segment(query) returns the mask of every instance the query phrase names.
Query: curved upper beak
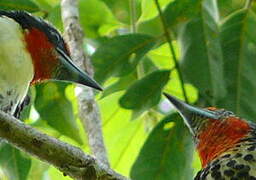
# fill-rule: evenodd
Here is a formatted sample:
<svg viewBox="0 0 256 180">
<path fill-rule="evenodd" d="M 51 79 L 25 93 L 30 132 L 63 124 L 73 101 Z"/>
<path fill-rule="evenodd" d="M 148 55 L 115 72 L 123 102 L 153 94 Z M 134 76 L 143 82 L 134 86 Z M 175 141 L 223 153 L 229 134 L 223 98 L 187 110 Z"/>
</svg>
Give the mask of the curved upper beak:
<svg viewBox="0 0 256 180">
<path fill-rule="evenodd" d="M 75 65 L 73 63 L 69 57 L 61 50 L 57 48 L 58 49 L 56 49 L 58 53 L 59 59 L 60 64 L 57 70 L 57 72 L 55 78 L 58 80 L 68 81 L 77 83 L 91 87 L 101 91 L 102 89 L 100 85 L 85 72 L 84 72 L 81 70 Z"/>
<path fill-rule="evenodd" d="M 205 109 L 198 108 L 190 105 L 170 95 L 166 93 L 164 93 L 164 94 L 177 110 L 183 118 L 186 124 L 189 128 L 192 134 L 195 135 L 196 129 L 207 119 L 219 119 L 219 115 L 213 111 L 212 111 Z"/>
</svg>

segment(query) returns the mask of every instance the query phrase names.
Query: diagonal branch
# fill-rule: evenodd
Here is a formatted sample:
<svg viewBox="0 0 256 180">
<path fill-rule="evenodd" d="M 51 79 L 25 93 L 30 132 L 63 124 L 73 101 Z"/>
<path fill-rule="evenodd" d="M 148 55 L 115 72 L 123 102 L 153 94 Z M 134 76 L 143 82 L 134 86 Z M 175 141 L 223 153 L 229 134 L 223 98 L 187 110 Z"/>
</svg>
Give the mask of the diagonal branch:
<svg viewBox="0 0 256 180">
<path fill-rule="evenodd" d="M 5 113 L 0 111 L 0 137 L 6 139 L 10 143 L 20 149 L 31 154 L 32 155 L 37 156 L 40 160 L 45 161 L 52 165 L 53 165 L 65 174 L 75 179 L 80 180 L 89 180 L 102 179 L 106 180 L 110 179 L 121 180 L 125 180 L 128 179 L 118 174 L 106 166 L 101 163 L 93 157 L 89 155 L 83 153 L 83 151 L 78 148 L 63 142 L 59 140 L 42 133 L 18 120 L 11 116 Z"/>
<path fill-rule="evenodd" d="M 99 161 L 103 163 L 107 166 L 109 166 L 106 149 L 105 149 L 102 132 L 102 126 L 100 114 L 98 106 L 94 98 L 94 93 L 92 88 L 84 87 L 79 86 L 82 90 L 78 97 L 79 105 L 79 115 L 85 130 L 87 131 L 89 144 L 93 154 L 94 154 Z M 93 74 L 93 69 L 90 61 L 88 57 L 84 54 L 83 43 L 84 38 L 82 29 L 79 23 L 79 16 L 77 4 L 77 0 L 62 0 L 61 4 L 62 14 L 62 18 L 65 29 L 65 37 L 69 45 L 71 53 L 72 58 L 74 61 L 81 69 L 85 69 L 92 77 Z"/>
</svg>

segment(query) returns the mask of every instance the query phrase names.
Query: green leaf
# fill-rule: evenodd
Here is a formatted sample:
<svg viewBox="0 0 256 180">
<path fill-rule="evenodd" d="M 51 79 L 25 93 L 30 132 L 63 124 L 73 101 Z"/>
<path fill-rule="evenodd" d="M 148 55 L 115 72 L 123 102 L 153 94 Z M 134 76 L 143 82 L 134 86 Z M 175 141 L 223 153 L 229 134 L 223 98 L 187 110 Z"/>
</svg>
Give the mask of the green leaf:
<svg viewBox="0 0 256 180">
<path fill-rule="evenodd" d="M 27 179 L 28 180 L 32 180 L 36 179 L 41 180 L 43 179 L 44 175 L 47 171 L 50 166 L 48 163 L 46 163 L 34 158 L 32 158 L 32 161 L 31 170 Z"/>
<path fill-rule="evenodd" d="M 172 68 L 176 65 L 174 65 L 173 57 L 172 57 L 168 43 L 165 43 L 160 46 L 149 51 L 149 53 L 147 55 L 159 69 L 165 69 Z M 180 55 L 176 53 L 179 53 L 176 41 L 174 41 L 173 44 L 177 57 L 178 56 Z"/>
<path fill-rule="evenodd" d="M 112 14 L 111 12 L 105 4 L 105 3 L 99 0 L 87 0 L 85 1 L 79 1 L 80 21 L 87 38 L 95 38 L 101 36 L 99 35 L 104 35 L 108 33 L 114 28 L 118 27 L 119 23 Z"/>
<path fill-rule="evenodd" d="M 178 24 L 186 22 L 194 17 L 198 14 L 200 6 L 200 4 L 202 0 L 177 0 L 170 2 L 163 11 L 163 15 L 168 26 L 172 28 L 173 31 Z M 149 34 L 156 37 L 163 35 L 162 24 L 161 19 L 157 16 L 147 21 L 141 22 L 138 26 L 138 32 L 142 33 Z"/>
<path fill-rule="evenodd" d="M 64 176 L 63 173 L 56 168 L 52 166 L 51 165 L 48 171 L 49 179 L 54 180 L 74 180 L 74 179 L 68 176 Z"/>
<path fill-rule="evenodd" d="M 214 106 L 216 100 L 221 98 L 225 96 L 225 87 L 222 64 L 223 66 L 223 57 L 219 35 L 218 24 L 217 26 L 218 18 L 218 11 L 216 5 L 216 1 L 208 0 L 204 0 L 201 6 L 200 15 L 189 22 L 185 25 L 184 29 L 180 35 L 180 40 L 182 48 L 181 68 L 182 68 L 185 78 L 189 82 L 199 89 L 199 94 L 206 98 L 212 98 L 210 104 Z"/>
<path fill-rule="evenodd" d="M 122 107 L 127 109 L 131 109 L 134 111 L 132 119 L 134 119 L 138 117 L 142 112 L 156 105 L 157 105 L 160 100 L 161 96 L 161 91 L 166 83 L 168 82 L 169 78 L 170 71 L 168 70 L 157 70 L 147 75 L 141 79 L 137 81 L 131 86 L 130 86 L 126 92 L 121 98 L 119 102 Z"/>
<path fill-rule="evenodd" d="M 180 99 L 185 101 L 182 88 L 181 87 L 179 75 L 178 76 L 177 70 L 173 70 L 171 73 L 170 79 L 166 85 L 164 89 L 164 92 L 166 92 L 170 94 L 174 95 Z M 193 103 L 197 101 L 198 99 L 198 92 L 196 88 L 193 85 L 186 83 L 184 85 L 185 90 L 187 93 L 187 97 L 190 103 Z"/>
<path fill-rule="evenodd" d="M 146 75 L 153 72 L 154 71 L 158 70 L 158 68 L 152 60 L 147 56 L 145 56 L 140 63 L 141 67 L 142 65 L 142 70 L 144 74 L 145 75 Z M 165 67 L 167 68 L 163 68 L 163 69 L 167 69 L 170 67 Z"/>
<path fill-rule="evenodd" d="M 105 88 L 104 90 L 101 98 L 103 98 L 111 94 L 119 91 L 124 90 L 132 84 L 137 80 L 137 72 L 132 72 L 134 73 L 129 74 L 126 76 L 121 77 L 114 83 Z M 156 70 L 157 70 L 157 68 L 154 64 L 148 57 L 144 57 L 141 62 L 141 66 L 143 66 L 143 70 L 145 74 L 151 73 L 152 72 Z"/>
<path fill-rule="evenodd" d="M 118 81 L 110 85 L 105 88 L 104 89 L 103 94 L 102 92 L 102 97 L 100 98 L 103 98 L 111 94 L 125 89 L 131 84 L 135 81 L 137 80 L 137 76 L 135 72 L 133 73 L 126 75 L 128 76 L 120 77 Z"/>
<path fill-rule="evenodd" d="M 29 89 L 28 93 L 27 94 L 27 98 L 26 96 L 24 100 L 29 104 L 27 104 L 23 107 L 22 111 L 21 111 L 19 119 L 23 121 L 28 120 L 30 118 L 30 114 L 32 106 L 34 103 L 35 98 L 36 94 L 36 91 L 34 86 L 31 86 Z"/>
<path fill-rule="evenodd" d="M 47 19 L 49 21 L 53 24 L 54 24 L 55 27 L 62 31 L 63 31 L 63 23 L 61 17 L 61 10 L 60 5 L 58 5 L 52 8 L 51 9 L 48 14 Z"/>
<path fill-rule="evenodd" d="M 120 26 L 119 22 L 115 19 L 108 8 L 104 3 L 99 0 L 87 0 L 85 1 L 79 1 L 79 19 L 84 32 L 85 32 L 86 38 L 98 38 L 104 35 L 108 35 L 111 31 Z M 55 25 L 58 29 L 63 30 L 63 25 L 61 17 L 61 11 L 60 4 L 56 6 L 51 8 L 51 9 L 48 14 L 47 19 Z"/>
<path fill-rule="evenodd" d="M 0 148 L 0 165 L 4 172 L 8 177 L 11 180 L 26 180 L 31 166 L 31 160 L 26 157 L 17 149 L 10 145 L 6 143 L 2 143 L 1 147 Z"/>
<path fill-rule="evenodd" d="M 163 31 L 164 33 L 163 26 L 161 20 L 159 16 L 155 17 L 155 18 L 145 21 L 139 23 L 137 28 L 139 33 L 147 34 L 155 37 L 159 37 L 163 36 Z"/>
<path fill-rule="evenodd" d="M 40 10 L 39 8 L 33 1 L 29 0 L 0 0 L 0 9 L 7 10 L 24 10 L 30 12 L 35 12 Z"/>
<path fill-rule="evenodd" d="M 141 4 L 142 12 L 141 16 L 139 20 L 139 21 L 143 21 L 148 20 L 158 15 L 158 13 L 154 0 L 142 0 Z M 173 1 L 174 0 L 159 0 L 159 5 L 160 3 L 161 8 L 165 8 L 169 3 Z"/>
<path fill-rule="evenodd" d="M 220 14 L 222 18 L 227 16 L 234 12 L 234 11 L 244 8 L 246 1 L 247 0 L 226 0 L 224 1 L 218 1 L 218 5 Z"/>
<path fill-rule="evenodd" d="M 56 82 L 49 82 L 47 83 L 38 85 L 37 88 L 37 96 L 35 102 L 35 107 L 39 114 L 40 114 L 40 118 L 48 123 L 51 127 L 55 129 L 62 134 L 67 136 L 73 139 L 79 143 L 81 144 L 82 142 L 78 132 L 79 132 L 79 130 L 76 123 L 76 119 L 73 110 L 71 102 L 66 98 L 65 94 L 65 90 L 68 84 L 64 83 Z"/>
<path fill-rule="evenodd" d="M 40 8 L 42 10 L 48 13 L 51 13 L 53 7 L 58 6 L 60 3 L 56 0 L 33 0 Z"/>
<path fill-rule="evenodd" d="M 130 11 L 131 13 L 130 6 L 130 0 L 100 0 L 103 1 L 107 5 L 114 15 L 119 21 L 123 23 L 130 24 L 130 20 L 131 16 Z M 141 12 L 141 3 L 140 5 L 141 0 L 134 0 L 135 6 L 136 15 L 135 19 L 137 20 L 140 16 Z"/>
<path fill-rule="evenodd" d="M 132 168 L 131 173 L 131 178 L 135 180 L 164 180 L 168 179 L 187 180 L 192 180 L 192 171 L 191 164 L 193 152 L 193 144 L 188 132 L 184 126 L 182 118 L 177 114 L 172 114 L 162 120 L 153 130 L 150 134 L 142 148 L 138 157 Z"/>
<path fill-rule="evenodd" d="M 225 78 L 227 86 L 227 90 L 229 93 L 217 104 L 221 107 L 231 110 L 244 118 L 247 118 L 251 120 L 255 120 L 256 112 L 254 111 L 256 104 L 256 96 L 255 92 L 256 86 L 256 80 L 255 82 L 256 73 L 255 69 L 256 65 L 255 56 L 256 58 L 256 33 L 255 29 L 256 25 L 256 14 L 254 11 L 245 9 L 246 10 L 240 10 L 229 16 L 224 22 L 221 27 L 222 32 L 221 33 L 222 43 L 224 58 L 224 62 Z"/>
<path fill-rule="evenodd" d="M 95 78 L 98 82 L 102 83 L 110 77 L 113 76 L 124 76 L 132 72 L 138 63 L 141 59 L 154 45 L 156 40 L 150 36 L 141 34 L 131 34 L 125 35 L 117 36 L 108 40 L 101 45 L 92 56 L 92 60 L 95 70 Z"/>
<path fill-rule="evenodd" d="M 196 16 L 199 12 L 202 0 L 175 0 L 175 1 L 170 3 L 166 8 L 164 11 L 164 16 L 168 26 L 173 26 L 178 24 L 179 23 L 187 21 L 192 18 Z"/>
<path fill-rule="evenodd" d="M 129 176 L 130 171 L 131 167 L 135 160 L 148 134 L 145 132 L 144 123 L 143 121 L 130 121 L 131 111 L 121 108 L 118 103 L 119 99 L 123 92 L 117 92 L 100 100 L 99 103 L 100 109 L 102 113 L 103 122 L 104 138 L 105 143 L 108 150 L 108 156 L 111 163 L 111 167 L 121 174 L 125 176 Z"/>
</svg>

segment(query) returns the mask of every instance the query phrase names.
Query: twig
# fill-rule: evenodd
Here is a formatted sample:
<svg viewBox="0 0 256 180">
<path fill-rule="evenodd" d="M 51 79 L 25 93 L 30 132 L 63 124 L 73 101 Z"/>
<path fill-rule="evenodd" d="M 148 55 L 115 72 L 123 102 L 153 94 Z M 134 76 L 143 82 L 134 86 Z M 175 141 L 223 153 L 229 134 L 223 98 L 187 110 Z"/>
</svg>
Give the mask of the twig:
<svg viewBox="0 0 256 180">
<path fill-rule="evenodd" d="M 100 114 L 98 106 L 94 99 L 94 93 L 92 88 L 84 87 L 80 86 L 82 90 L 78 97 L 79 105 L 79 115 L 82 123 L 88 135 L 88 139 L 91 150 L 98 160 L 103 163 L 107 166 L 109 166 L 106 149 L 105 149 L 102 132 L 102 126 Z M 61 4 L 62 16 L 65 32 L 65 37 L 69 45 L 70 49 L 72 58 L 77 65 L 82 69 L 85 69 L 93 77 L 93 69 L 90 61 L 88 57 L 84 54 L 83 43 L 84 36 L 83 31 L 80 25 L 79 20 L 79 15 L 77 3 L 77 0 L 62 0 Z"/>
<path fill-rule="evenodd" d="M 253 0 L 246 0 L 245 4 L 244 8 L 245 6 L 245 9 L 249 9 L 251 6 L 253 2 Z"/>
<path fill-rule="evenodd" d="M 160 18 L 162 22 L 163 27 L 165 36 L 167 41 L 168 42 L 171 53 L 172 54 L 176 69 L 177 69 L 178 74 L 180 81 L 183 94 L 185 100 L 188 104 L 188 99 L 186 93 L 184 85 L 184 82 L 181 71 L 177 58 L 172 42 L 172 41 L 168 28 L 168 26 L 164 17 L 159 3 L 158 0 L 154 0 L 159 14 Z"/>
<path fill-rule="evenodd" d="M 85 154 L 78 148 L 63 142 L 59 140 L 42 133 L 35 129 L 29 126 L 9 115 L 5 113 L 0 111 L 0 137 L 6 139 L 10 143 L 20 149 L 32 155 L 37 156 L 40 160 L 45 161 L 53 165 L 65 174 L 75 179 L 80 180 L 93 180 L 97 179 L 106 180 L 112 179 L 121 180 L 125 180 L 128 179 L 118 174 L 97 160 L 93 157 Z"/>
<path fill-rule="evenodd" d="M 129 0 L 130 4 L 129 2 L 130 8 L 129 6 L 130 12 L 130 22 L 131 28 L 130 28 L 131 33 L 135 33 L 137 32 L 136 17 L 136 6 L 135 2 L 136 4 L 135 0 Z M 142 62 L 143 61 L 140 61 L 137 66 L 136 68 L 137 72 L 137 79 L 141 79 L 144 75 L 145 74 L 144 69 Z"/>
<path fill-rule="evenodd" d="M 137 29 L 136 24 L 136 6 L 135 2 L 136 4 L 135 0 L 129 0 L 130 2 L 130 8 L 129 6 L 130 10 L 130 19 L 131 17 L 130 21 L 131 27 L 131 32 L 136 33 Z"/>
</svg>

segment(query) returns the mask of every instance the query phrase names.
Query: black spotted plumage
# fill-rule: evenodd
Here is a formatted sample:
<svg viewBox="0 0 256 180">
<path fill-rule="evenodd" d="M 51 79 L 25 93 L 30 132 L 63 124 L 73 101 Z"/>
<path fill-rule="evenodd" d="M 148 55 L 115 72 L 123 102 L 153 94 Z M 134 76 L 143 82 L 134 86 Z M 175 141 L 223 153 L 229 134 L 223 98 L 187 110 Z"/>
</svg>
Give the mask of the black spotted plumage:
<svg viewBox="0 0 256 180">
<path fill-rule="evenodd" d="M 255 133 L 250 133 L 249 136 L 251 137 L 247 137 L 241 140 L 238 144 L 238 145 L 226 152 L 218 158 L 217 158 L 207 165 L 205 168 L 198 172 L 194 179 L 195 180 L 218 180 L 222 179 L 227 180 L 256 180 L 256 151 L 254 151 L 256 144 Z"/>
<path fill-rule="evenodd" d="M 185 123 L 193 136 L 196 143 L 196 147 L 202 163 L 203 168 L 197 173 L 194 179 L 197 180 L 251 180 L 256 179 L 256 124 L 247 121 L 237 116 L 230 111 L 213 107 L 204 108 L 200 108 L 187 104 L 172 96 L 165 93 L 165 95 L 182 116 Z"/>
</svg>

